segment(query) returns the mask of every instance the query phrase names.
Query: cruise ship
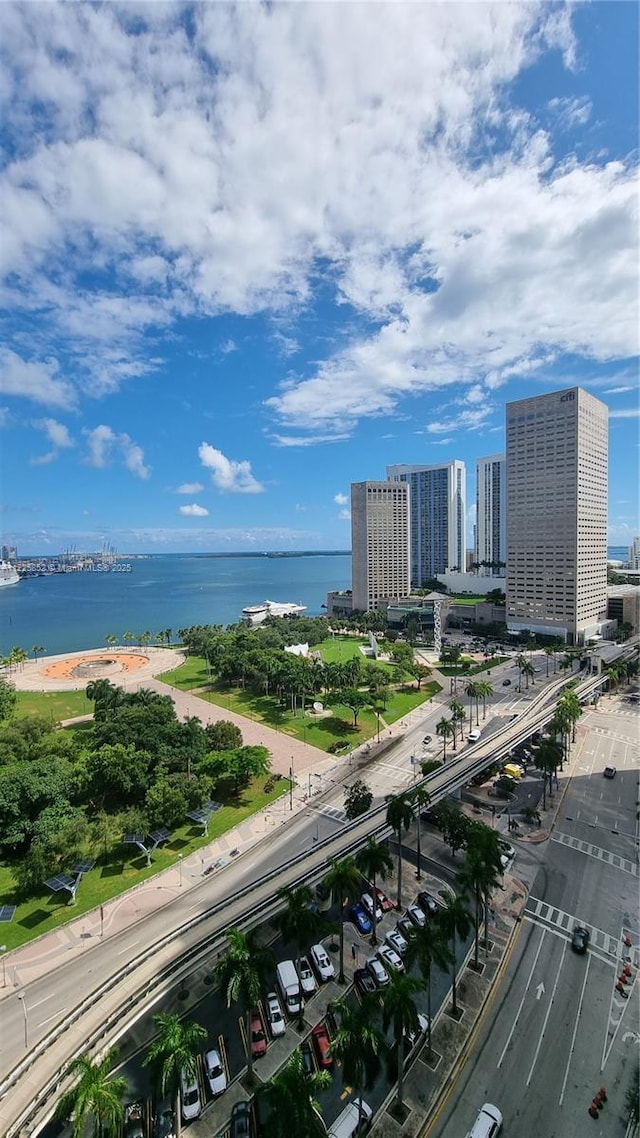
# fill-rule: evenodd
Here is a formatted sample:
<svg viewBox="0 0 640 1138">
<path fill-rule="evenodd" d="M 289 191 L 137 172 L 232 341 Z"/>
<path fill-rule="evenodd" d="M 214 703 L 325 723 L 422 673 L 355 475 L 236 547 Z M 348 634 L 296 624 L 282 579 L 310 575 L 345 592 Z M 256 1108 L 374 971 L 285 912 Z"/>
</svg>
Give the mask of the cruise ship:
<svg viewBox="0 0 640 1138">
<path fill-rule="evenodd" d="M 8 562 L 4 561 L 0 561 L 0 587 L 17 583 L 20 579 L 15 567 Z"/>
<path fill-rule="evenodd" d="M 276 602 L 267 600 L 259 604 L 245 607 L 242 611 L 243 615 L 250 623 L 255 624 L 261 623 L 268 617 L 279 617 L 300 615 L 306 611 L 306 606 L 289 602 Z"/>
</svg>

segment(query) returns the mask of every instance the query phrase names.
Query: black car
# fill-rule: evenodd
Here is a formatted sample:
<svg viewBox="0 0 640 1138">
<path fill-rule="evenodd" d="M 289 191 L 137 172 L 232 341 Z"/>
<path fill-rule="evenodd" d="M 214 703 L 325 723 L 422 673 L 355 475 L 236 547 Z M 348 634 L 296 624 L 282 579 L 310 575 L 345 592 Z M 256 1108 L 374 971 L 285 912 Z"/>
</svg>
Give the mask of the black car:
<svg viewBox="0 0 640 1138">
<path fill-rule="evenodd" d="M 590 935 L 589 930 L 581 926 L 576 926 L 572 933 L 571 946 L 574 951 L 579 954 L 585 954 L 587 950 L 590 939 Z"/>
<path fill-rule="evenodd" d="M 354 983 L 358 991 L 363 995 L 376 991 L 376 985 L 371 973 L 365 968 L 354 971 Z"/>
<path fill-rule="evenodd" d="M 234 1104 L 232 1109 L 231 1116 L 230 1134 L 231 1138 L 250 1138 L 253 1133 L 252 1120 L 251 1105 L 249 1101 L 244 1101 Z"/>
<path fill-rule="evenodd" d="M 314 1059 L 312 1053 L 310 1044 L 306 1042 L 301 1045 L 300 1049 L 305 1075 L 310 1076 L 315 1073 L 316 1069 Z"/>
<path fill-rule="evenodd" d="M 440 907 L 438 901 L 433 895 L 426 891 L 421 891 L 418 895 L 418 903 L 427 916 L 434 917 L 438 912 Z"/>
<path fill-rule="evenodd" d="M 505 686 L 509 686 L 511 685 L 511 681 L 509 678 L 505 678 L 502 682 L 502 685 Z"/>
<path fill-rule="evenodd" d="M 439 819 L 438 813 L 436 809 L 428 808 L 420 813 L 421 822 L 438 827 Z"/>
<path fill-rule="evenodd" d="M 176 1133 L 175 1116 L 171 1100 L 165 1100 L 158 1106 L 154 1121 L 153 1138 L 175 1138 Z"/>
<path fill-rule="evenodd" d="M 614 766 L 605 766 L 603 773 L 604 777 L 608 779 L 612 779 L 615 778 L 618 769 Z"/>
</svg>

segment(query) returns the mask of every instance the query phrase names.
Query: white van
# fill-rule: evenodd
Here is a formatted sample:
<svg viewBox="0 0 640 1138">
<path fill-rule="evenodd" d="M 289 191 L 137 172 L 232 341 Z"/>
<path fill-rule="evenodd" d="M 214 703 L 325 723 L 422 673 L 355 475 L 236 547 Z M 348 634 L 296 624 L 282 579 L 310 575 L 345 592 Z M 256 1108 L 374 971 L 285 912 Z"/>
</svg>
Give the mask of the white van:
<svg viewBox="0 0 640 1138">
<path fill-rule="evenodd" d="M 499 1132 L 502 1126 L 503 1117 L 499 1109 L 491 1103 L 485 1103 L 481 1109 L 475 1122 L 472 1128 L 468 1133 L 467 1138 L 494 1138 Z"/>
<path fill-rule="evenodd" d="M 477 742 L 481 737 L 481 733 L 482 733 L 480 728 L 475 728 L 469 732 L 467 738 L 470 743 Z"/>
<path fill-rule="evenodd" d="M 277 965 L 277 985 L 287 1013 L 291 1018 L 300 1015 L 302 997 L 298 973 L 292 960 L 284 960 Z"/>
<path fill-rule="evenodd" d="M 328 1130 L 328 1138 L 352 1138 L 359 1133 L 363 1134 L 369 1127 L 373 1113 L 372 1108 L 363 1100 L 357 1099 L 348 1104 Z M 359 1131 L 358 1127 L 359 1119 L 362 1124 Z"/>
</svg>

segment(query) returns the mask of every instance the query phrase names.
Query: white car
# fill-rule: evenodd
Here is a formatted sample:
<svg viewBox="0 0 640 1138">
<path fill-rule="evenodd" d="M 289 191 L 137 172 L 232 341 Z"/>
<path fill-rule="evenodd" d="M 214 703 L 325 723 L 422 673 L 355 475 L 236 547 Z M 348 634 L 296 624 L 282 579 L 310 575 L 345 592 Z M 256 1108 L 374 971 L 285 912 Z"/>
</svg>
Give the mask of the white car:
<svg viewBox="0 0 640 1138">
<path fill-rule="evenodd" d="M 225 1091 L 227 1086 L 227 1076 L 218 1051 L 213 1048 L 205 1053 L 203 1058 L 205 1075 L 207 1079 L 212 1097 L 216 1097 Z"/>
<path fill-rule="evenodd" d="M 316 972 L 321 981 L 325 982 L 335 977 L 335 969 L 327 954 L 322 944 L 316 944 L 310 947 L 310 953 L 311 961 Z"/>
<path fill-rule="evenodd" d="M 265 1003 L 266 1009 L 266 1014 L 272 1039 L 284 1034 L 286 1026 L 281 1006 L 276 992 L 272 991 L 267 994 Z"/>
<path fill-rule="evenodd" d="M 396 927 L 385 934 L 385 942 L 389 945 L 401 956 L 407 951 L 408 945 L 407 940 Z"/>
<path fill-rule="evenodd" d="M 421 1013 L 418 1013 L 418 1027 L 417 1031 L 411 1029 L 405 1032 L 405 1042 L 409 1049 L 413 1048 L 417 1042 L 419 1038 L 427 1032 L 429 1025 L 428 1017 Z"/>
<path fill-rule="evenodd" d="M 414 904 L 409 906 L 407 909 L 407 915 L 412 924 L 418 927 L 422 927 L 425 925 L 426 919 L 424 912 L 419 906 Z"/>
<path fill-rule="evenodd" d="M 361 894 L 360 902 L 370 917 L 373 917 L 374 905 L 372 895 L 368 893 Z M 381 922 L 383 915 L 383 911 L 377 904 L 375 916 L 376 922 Z"/>
<path fill-rule="evenodd" d="M 387 943 L 379 947 L 376 954 L 386 968 L 398 972 L 405 972 L 404 964 L 399 954 Z"/>
<path fill-rule="evenodd" d="M 312 971 L 308 958 L 302 955 L 296 962 L 296 967 L 298 974 L 303 995 L 306 997 L 314 994 L 317 989 L 317 983 Z"/>
<path fill-rule="evenodd" d="M 375 956 L 366 959 L 366 967 L 378 987 L 387 986 L 390 982 L 389 974 L 379 958 Z"/>
<path fill-rule="evenodd" d="M 181 1073 L 181 1108 L 182 1116 L 185 1121 L 193 1120 L 199 1117 L 201 1113 L 202 1107 L 199 1087 L 196 1075 L 188 1076 L 183 1070 Z"/>
</svg>

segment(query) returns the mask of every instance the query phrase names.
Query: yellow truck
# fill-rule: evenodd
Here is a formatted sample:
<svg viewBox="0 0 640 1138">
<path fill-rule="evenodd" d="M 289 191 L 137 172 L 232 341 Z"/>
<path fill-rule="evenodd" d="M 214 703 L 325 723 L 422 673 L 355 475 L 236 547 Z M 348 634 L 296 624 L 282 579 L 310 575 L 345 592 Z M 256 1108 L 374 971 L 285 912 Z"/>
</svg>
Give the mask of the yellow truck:
<svg viewBox="0 0 640 1138">
<path fill-rule="evenodd" d="M 502 773 L 512 778 L 517 781 L 521 779 L 524 773 L 522 768 L 519 764 L 511 763 L 507 763 L 503 768 Z"/>
</svg>

